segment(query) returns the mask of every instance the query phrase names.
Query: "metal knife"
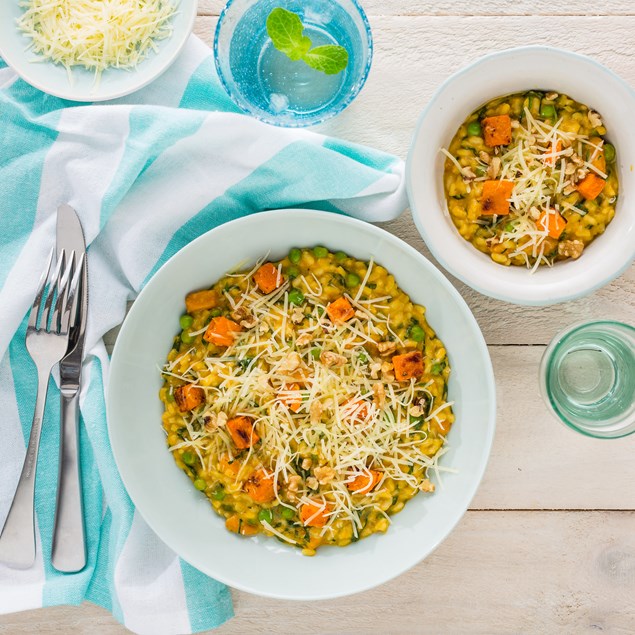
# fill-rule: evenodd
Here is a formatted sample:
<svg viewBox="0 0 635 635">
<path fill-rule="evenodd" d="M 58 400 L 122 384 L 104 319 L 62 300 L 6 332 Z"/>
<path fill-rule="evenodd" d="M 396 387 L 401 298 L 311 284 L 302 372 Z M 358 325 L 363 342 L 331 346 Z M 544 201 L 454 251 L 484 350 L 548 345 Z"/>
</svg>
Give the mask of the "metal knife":
<svg viewBox="0 0 635 635">
<path fill-rule="evenodd" d="M 68 352 L 60 363 L 61 418 L 60 453 L 56 511 L 52 547 L 52 565 L 58 571 L 71 573 L 79 571 L 86 566 L 86 547 L 81 484 L 81 471 L 79 451 L 79 402 L 82 362 L 88 303 L 87 266 L 84 256 L 80 288 L 77 295 L 78 325 L 71 331 Z M 76 260 L 86 253 L 84 233 L 76 211 L 70 206 L 66 204 L 58 206 L 56 248 L 58 256 L 62 249 L 75 252 Z"/>
</svg>

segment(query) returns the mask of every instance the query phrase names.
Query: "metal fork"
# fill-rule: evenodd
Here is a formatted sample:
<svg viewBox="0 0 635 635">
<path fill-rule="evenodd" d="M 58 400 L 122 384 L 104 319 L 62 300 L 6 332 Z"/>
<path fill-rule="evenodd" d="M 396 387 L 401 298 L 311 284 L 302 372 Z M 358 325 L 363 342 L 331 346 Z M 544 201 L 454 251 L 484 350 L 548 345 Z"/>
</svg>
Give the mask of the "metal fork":
<svg viewBox="0 0 635 635">
<path fill-rule="evenodd" d="M 52 251 L 45 271 L 41 278 L 29 318 L 26 336 L 26 347 L 37 368 L 38 384 L 35 409 L 26 455 L 17 488 L 6 520 L 0 536 L 0 561 L 15 568 L 24 569 L 31 567 L 35 561 L 36 549 L 34 514 L 35 479 L 42 424 L 50 374 L 54 365 L 60 361 L 67 351 L 70 331 L 76 316 L 71 314 L 81 275 L 83 255 L 75 267 L 75 252 L 67 258 L 64 251 L 60 252 L 56 265 L 52 268 L 54 251 Z"/>
</svg>

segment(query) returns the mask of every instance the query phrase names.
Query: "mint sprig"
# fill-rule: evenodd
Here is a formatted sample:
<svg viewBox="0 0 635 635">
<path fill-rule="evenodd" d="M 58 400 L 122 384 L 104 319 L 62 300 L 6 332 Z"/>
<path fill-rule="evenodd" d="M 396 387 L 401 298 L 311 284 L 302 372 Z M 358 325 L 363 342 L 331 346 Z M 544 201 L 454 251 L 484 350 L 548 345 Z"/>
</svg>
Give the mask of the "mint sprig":
<svg viewBox="0 0 635 635">
<path fill-rule="evenodd" d="M 304 35 L 304 26 L 299 15 L 283 8 L 279 7 L 273 9 L 269 15 L 266 24 L 267 32 L 275 48 L 288 56 L 291 60 L 296 61 L 302 60 L 311 68 L 329 75 L 334 75 L 344 70 L 348 64 L 348 53 L 344 47 L 337 45 L 325 45 L 312 48 L 312 42 L 310 38 Z"/>
</svg>

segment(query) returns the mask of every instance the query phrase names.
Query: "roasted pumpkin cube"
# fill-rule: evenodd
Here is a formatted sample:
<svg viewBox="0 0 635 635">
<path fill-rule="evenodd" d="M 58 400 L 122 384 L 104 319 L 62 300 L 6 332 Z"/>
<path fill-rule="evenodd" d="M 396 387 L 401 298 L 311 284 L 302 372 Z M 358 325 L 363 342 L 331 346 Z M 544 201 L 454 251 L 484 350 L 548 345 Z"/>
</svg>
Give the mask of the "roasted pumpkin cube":
<svg viewBox="0 0 635 635">
<path fill-rule="evenodd" d="M 300 395 L 282 394 L 277 398 L 289 408 L 292 412 L 297 413 L 300 409 L 302 405 L 302 398 Z M 282 393 L 288 393 L 298 391 L 300 390 L 300 385 L 297 383 L 291 383 L 293 384 L 283 386 Z"/>
<path fill-rule="evenodd" d="M 509 115 L 498 115 L 484 118 L 481 123 L 484 137 L 485 144 L 490 147 L 505 145 L 511 144 L 512 134 L 511 120 Z"/>
<path fill-rule="evenodd" d="M 251 418 L 244 416 L 239 416 L 228 420 L 226 425 L 229 433 L 237 449 L 245 449 L 250 447 L 259 441 L 260 439 L 254 428 L 254 423 Z"/>
<path fill-rule="evenodd" d="M 276 267 L 271 263 L 265 263 L 258 269 L 254 275 L 254 280 L 261 291 L 266 294 L 271 293 L 283 284 L 284 280 L 277 267 Z"/>
<path fill-rule="evenodd" d="M 539 229 L 547 231 L 549 236 L 553 238 L 558 239 L 566 227 L 567 222 L 556 210 L 550 210 L 549 213 L 543 211 L 536 222 L 536 224 Z"/>
<path fill-rule="evenodd" d="M 355 310 L 349 301 L 345 296 L 341 296 L 341 297 L 329 304 L 326 309 L 328 315 L 332 322 L 337 323 L 343 323 L 355 316 Z"/>
<path fill-rule="evenodd" d="M 243 489 L 256 503 L 268 503 L 273 501 L 276 497 L 276 490 L 273 476 L 266 473 L 264 469 L 259 469 L 250 476 L 245 483 Z"/>
<path fill-rule="evenodd" d="M 424 366 L 423 355 L 419 350 L 392 357 L 392 361 L 395 372 L 395 376 L 398 381 L 406 381 L 423 375 L 424 371 Z"/>
<path fill-rule="evenodd" d="M 186 384 L 175 389 L 174 392 L 175 401 L 180 411 L 185 412 L 194 409 L 205 401 L 205 392 L 201 387 L 190 384 Z"/>
<path fill-rule="evenodd" d="M 187 313 L 191 313 L 198 310 L 210 309 L 216 307 L 218 303 L 218 296 L 215 290 L 202 290 L 187 294 L 185 301 Z"/>
<path fill-rule="evenodd" d="M 483 185 L 483 190 L 481 198 L 482 215 L 505 215 L 509 214 L 509 202 L 514 186 L 513 181 L 497 180 L 486 180 Z"/>
<path fill-rule="evenodd" d="M 366 494 L 373 490 L 379 483 L 383 477 L 383 473 L 380 471 L 370 469 L 369 473 L 363 472 L 359 474 L 351 481 L 347 482 L 348 489 L 352 492 L 360 494 Z"/>
<path fill-rule="evenodd" d="M 558 139 L 555 144 L 553 143 L 548 147 L 545 153 L 547 155 L 544 160 L 545 165 L 554 166 L 561 157 L 550 156 L 548 155 L 553 155 L 562 151 L 563 147 L 562 140 Z"/>
<path fill-rule="evenodd" d="M 581 181 L 577 183 L 576 188 L 586 200 L 593 200 L 601 193 L 605 185 L 605 181 L 597 175 L 593 173 L 588 173 Z"/>
<path fill-rule="evenodd" d="M 215 345 L 227 347 L 233 344 L 237 333 L 242 330 L 239 324 L 223 316 L 212 318 L 203 337 L 203 339 Z"/>
<path fill-rule="evenodd" d="M 599 151 L 594 147 L 590 146 L 588 150 L 588 160 L 595 155 L 595 158 L 590 162 L 594 167 L 604 173 L 606 173 L 606 161 L 603 147 Z M 593 137 L 588 141 L 595 146 L 603 146 L 604 142 L 601 138 L 597 137 Z"/>
<path fill-rule="evenodd" d="M 321 527 L 325 526 L 329 518 L 327 515 L 331 510 L 331 506 L 327 503 L 323 503 L 315 501 L 311 501 L 310 503 L 305 503 L 300 510 L 300 519 L 305 526 L 314 527 Z"/>
</svg>

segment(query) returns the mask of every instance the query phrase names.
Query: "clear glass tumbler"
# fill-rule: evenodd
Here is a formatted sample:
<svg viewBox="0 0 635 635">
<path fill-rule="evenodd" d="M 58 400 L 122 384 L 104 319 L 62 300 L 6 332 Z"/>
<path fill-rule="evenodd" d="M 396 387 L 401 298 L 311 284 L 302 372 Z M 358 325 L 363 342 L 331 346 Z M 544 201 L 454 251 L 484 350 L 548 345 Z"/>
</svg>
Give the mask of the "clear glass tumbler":
<svg viewBox="0 0 635 635">
<path fill-rule="evenodd" d="M 370 69 L 373 51 L 371 30 L 365 13 L 356 0 L 229 0 L 219 18 L 215 34 L 214 49 L 217 72 L 223 85 L 230 96 L 242 110 L 263 121 L 280 126 L 299 127 L 317 124 L 336 115 L 349 105 L 363 87 Z M 310 67 L 301 60 L 293 61 L 274 47 L 266 28 L 267 18 L 272 10 L 279 7 L 300 15 L 304 28 L 304 35 L 311 39 L 313 47 L 336 44 L 345 48 L 349 58 L 347 67 L 338 74 L 328 75 Z"/>
<path fill-rule="evenodd" d="M 573 325 L 555 337 L 544 352 L 540 368 L 540 385 L 543 398 L 554 415 L 567 426 L 586 435 L 598 438 L 619 438 L 635 432 L 635 328 L 629 325 L 612 321 L 595 321 Z"/>
</svg>

